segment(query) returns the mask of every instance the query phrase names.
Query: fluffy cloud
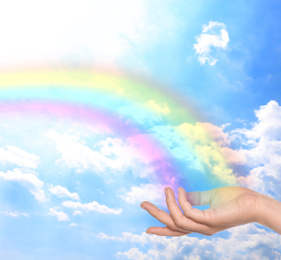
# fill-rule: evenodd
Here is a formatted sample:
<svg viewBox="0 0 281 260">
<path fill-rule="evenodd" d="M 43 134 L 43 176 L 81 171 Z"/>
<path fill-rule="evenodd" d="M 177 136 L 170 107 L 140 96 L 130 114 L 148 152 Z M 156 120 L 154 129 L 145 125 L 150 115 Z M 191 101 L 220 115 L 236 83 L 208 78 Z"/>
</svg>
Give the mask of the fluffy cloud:
<svg viewBox="0 0 281 260">
<path fill-rule="evenodd" d="M 31 171 L 18 169 L 13 169 L 15 170 L 4 172 L 0 172 L 0 179 L 2 179 L 6 181 L 13 181 L 18 182 L 24 186 L 27 187 L 30 192 L 34 195 L 35 199 L 36 199 L 41 202 L 46 201 L 45 193 L 43 189 L 44 184 L 36 175 L 36 173 Z"/>
<path fill-rule="evenodd" d="M 230 183 L 236 179 L 234 173 L 228 166 L 228 164 L 235 165 L 243 165 L 249 168 L 249 173 L 239 177 L 238 181 L 243 185 L 260 192 L 274 197 L 279 200 L 281 200 L 281 142 L 280 138 L 281 128 L 281 108 L 277 102 L 272 100 L 255 111 L 257 121 L 250 124 L 251 128 L 235 129 L 228 133 L 224 132 L 222 127 L 218 127 L 208 123 L 197 123 L 194 125 L 185 123 L 177 127 L 176 130 L 181 132 L 189 140 L 189 144 L 201 160 L 212 169 L 213 174 L 225 181 Z M 231 141 L 241 145 L 239 149 L 235 150 L 231 148 Z M 239 176 L 239 172 L 236 174 Z"/>
<path fill-rule="evenodd" d="M 154 174 L 153 166 L 162 166 L 161 162 L 165 156 L 161 149 L 158 148 L 157 144 L 152 141 L 150 136 L 145 134 L 139 134 L 128 137 L 125 141 L 118 138 L 114 138 L 108 137 L 103 140 L 96 142 L 91 146 L 84 141 L 79 135 L 73 134 L 62 134 L 52 130 L 47 133 L 48 137 L 55 142 L 56 149 L 60 156 L 60 158 L 56 162 L 61 165 L 76 169 L 77 172 L 83 172 L 87 170 L 91 170 L 96 174 L 104 177 L 109 176 L 104 173 L 106 172 L 119 174 L 129 169 L 136 177 L 145 178 Z M 155 161 L 157 165 L 154 165 Z"/>
<path fill-rule="evenodd" d="M 2 148 L 0 146 L 0 162 L 3 163 L 9 163 L 14 164 L 21 167 L 30 168 L 34 169 L 37 168 L 40 161 L 40 159 L 37 155 L 29 153 L 17 147 L 9 145 L 7 145 Z"/>
<path fill-rule="evenodd" d="M 140 160 L 139 159 L 139 154 L 136 148 L 128 143 L 125 142 L 118 138 L 107 138 L 104 140 L 99 142 L 98 145 L 100 152 L 109 158 L 114 158 L 114 160 L 111 160 L 112 166 L 116 169 L 122 169 L 130 167 L 131 168 L 135 168 L 136 161 Z"/>
<path fill-rule="evenodd" d="M 58 161 L 59 164 L 65 165 L 71 168 L 76 168 L 78 172 L 82 172 L 89 169 L 93 170 L 97 173 L 101 173 L 108 169 L 119 171 L 123 171 L 129 167 L 134 169 L 134 165 L 136 158 L 136 156 L 134 152 L 122 142 L 122 140 L 115 138 L 108 138 L 104 141 L 100 141 L 99 143 L 95 143 L 95 147 L 91 147 L 87 146 L 83 140 L 80 140 L 80 137 L 75 135 L 61 134 L 51 130 L 48 134 L 49 138 L 55 142 L 57 151 L 62 155 Z"/>
<path fill-rule="evenodd" d="M 280 139 L 281 135 L 281 108 L 276 101 L 270 101 L 269 103 L 259 108 L 255 113 L 257 117 L 257 122 L 252 123 L 252 128 L 248 129 L 237 129 L 232 132 L 234 138 L 240 141 L 243 148 L 241 151 L 245 157 L 251 170 L 248 175 L 240 177 L 241 182 L 250 188 L 254 189 L 265 194 L 273 196 L 280 201 L 281 197 L 281 192 L 280 194 L 281 186 L 281 143 Z"/>
<path fill-rule="evenodd" d="M 281 108 L 277 102 L 273 100 L 271 100 L 268 104 L 260 106 L 260 108 L 254 112 L 257 118 L 257 122 L 253 122 L 253 127 L 250 129 L 241 129 L 235 131 L 239 132 L 245 135 L 250 141 L 255 140 L 261 139 L 272 140 L 276 140 L 280 139 L 281 119 Z"/>
<path fill-rule="evenodd" d="M 163 198 L 165 198 L 164 194 L 164 190 L 165 186 L 164 185 L 146 184 L 142 184 L 139 186 L 135 186 L 131 187 L 131 190 L 120 196 L 123 199 L 128 203 L 131 204 L 140 203 L 143 201 L 147 200 L 153 203 L 160 203 L 158 202 L 164 203 Z"/>
<path fill-rule="evenodd" d="M 137 259 L 138 254 L 145 259 L 183 259 L 184 255 L 186 255 L 181 252 L 186 248 L 190 249 L 189 256 L 192 257 L 197 256 L 198 252 L 198 249 L 203 248 L 202 252 L 207 249 L 209 250 L 214 248 L 211 241 L 204 239 L 201 240 L 197 238 L 184 236 L 182 237 L 172 238 L 162 237 L 151 235 L 144 233 L 140 235 L 124 232 L 120 237 L 108 236 L 105 234 L 101 233 L 97 235 L 98 238 L 103 239 L 124 242 L 129 242 L 142 245 L 142 246 L 149 245 L 150 249 L 146 252 L 143 252 L 139 249 L 135 248 L 129 250 L 125 252 L 117 252 L 116 256 L 126 256 L 126 259 Z M 214 259 L 213 257 L 208 259 Z M 192 259 L 191 257 L 187 259 Z M 165 250 L 162 249 L 165 248 Z"/>
<path fill-rule="evenodd" d="M 142 252 L 137 248 L 132 248 L 126 252 L 119 252 L 116 254 L 119 259 L 121 255 L 122 256 L 123 256 L 127 258 L 127 259 L 144 260 L 152 260 L 152 258 Z"/>
<path fill-rule="evenodd" d="M 49 215 L 57 217 L 57 220 L 60 221 L 69 221 L 69 219 L 68 215 L 64 212 L 60 210 L 59 211 L 57 207 L 55 208 L 50 208 L 49 211 Z"/>
<path fill-rule="evenodd" d="M 248 174 L 244 174 L 237 179 L 243 185 L 260 192 L 274 197 L 279 200 L 281 200 L 281 142 L 280 138 L 281 128 L 281 108 L 277 102 L 272 100 L 255 111 L 257 121 L 250 124 L 251 128 L 235 129 L 228 133 L 224 132 L 223 127 L 218 127 L 208 123 L 197 123 L 194 125 L 185 123 L 175 128 L 185 136 L 197 157 L 204 163 L 209 166 L 213 174 L 228 183 L 235 182 L 235 173 L 228 166 L 229 164 L 234 165 L 246 166 L 250 169 Z M 231 148 L 231 141 L 235 141 L 236 145 L 240 143 L 240 148 L 236 150 Z"/>
<path fill-rule="evenodd" d="M 216 49 L 220 48 L 224 49 L 226 48 L 229 41 L 229 37 L 228 33 L 225 28 L 225 24 L 217 22 L 211 21 L 210 21 L 208 25 L 204 25 L 202 33 L 196 38 L 197 42 L 198 43 L 193 46 L 198 55 L 198 59 L 201 64 L 205 64 L 207 60 L 208 62 L 211 66 L 212 66 L 216 64 L 218 60 L 213 57 L 212 57 L 211 53 L 212 49 Z"/>
<path fill-rule="evenodd" d="M 80 199 L 78 193 L 74 192 L 72 193 L 66 188 L 59 185 L 58 185 L 54 187 L 52 187 L 48 190 L 53 194 L 59 197 L 59 198 L 63 198 L 68 197 L 74 200 L 78 200 L 79 201 Z"/>
<path fill-rule="evenodd" d="M 110 160 L 105 156 L 101 153 L 93 150 L 80 141 L 78 136 L 65 134 L 60 134 L 54 131 L 50 131 L 48 134 L 49 138 L 55 142 L 57 151 L 61 154 L 61 157 L 57 163 L 65 165 L 71 168 L 77 168 L 78 173 L 88 169 L 95 169 L 99 171 L 105 171 L 105 165 L 109 165 Z"/>
<path fill-rule="evenodd" d="M 92 211 L 105 214 L 121 214 L 122 210 L 123 209 L 113 209 L 99 203 L 95 201 L 88 203 L 75 202 L 71 201 L 64 201 L 62 204 L 64 207 L 76 210 L 74 213 L 74 215 L 80 214 L 80 212 L 78 211 L 77 213 L 77 210 L 81 209 L 80 210 Z"/>
<path fill-rule="evenodd" d="M 274 232 L 270 232 L 254 224 L 250 224 L 237 227 L 230 230 L 228 239 L 220 238 L 213 239 L 216 245 L 216 251 L 224 257 L 223 259 L 227 259 L 228 253 L 232 259 L 279 259 L 281 256 L 280 252 L 281 248 L 281 239 L 280 235 Z"/>
<path fill-rule="evenodd" d="M 111 236 L 101 233 L 96 235 L 99 239 L 123 242 L 130 242 L 136 244 L 140 244 L 140 247 L 135 247 L 123 252 L 117 252 L 117 257 L 125 259 L 138 259 L 139 256 L 142 259 L 243 259 L 278 259 L 281 255 L 279 251 L 281 250 L 281 239 L 279 234 L 273 232 L 269 232 L 263 229 L 258 227 L 254 224 L 249 224 L 234 228 L 228 231 L 228 237 L 225 238 L 214 236 L 209 239 L 201 239 L 189 236 L 175 237 L 174 238 L 160 237 L 143 233 L 140 235 L 129 233 L 122 233 L 122 235 L 118 237 Z M 144 245 L 149 245 L 147 252 L 143 252 Z"/>
</svg>

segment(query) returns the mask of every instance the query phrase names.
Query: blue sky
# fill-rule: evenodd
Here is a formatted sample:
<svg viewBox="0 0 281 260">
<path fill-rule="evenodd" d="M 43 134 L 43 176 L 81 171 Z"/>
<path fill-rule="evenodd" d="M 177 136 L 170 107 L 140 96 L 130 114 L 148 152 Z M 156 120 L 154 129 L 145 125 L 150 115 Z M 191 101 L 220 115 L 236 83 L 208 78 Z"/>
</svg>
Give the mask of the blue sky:
<svg viewBox="0 0 281 260">
<path fill-rule="evenodd" d="M 38 67 L 50 68 L 54 70 L 64 68 L 81 69 L 85 67 L 108 68 L 148 82 L 151 87 L 160 86 L 160 92 L 167 89 L 198 112 L 198 124 L 173 125 L 162 119 L 166 112 L 164 104 L 160 104 L 156 115 L 144 109 L 148 104 L 125 104 L 121 101 L 104 98 L 103 109 L 113 112 L 137 123 L 143 137 L 156 138 L 165 148 L 172 166 L 179 170 L 178 175 L 185 189 L 199 190 L 213 188 L 228 184 L 218 177 L 212 177 L 213 165 L 206 166 L 212 157 L 205 156 L 198 158 L 198 151 L 204 153 L 211 145 L 198 134 L 202 126 L 207 127 L 240 184 L 280 200 L 281 158 L 280 142 L 281 122 L 280 78 L 281 54 L 280 12 L 281 4 L 277 1 L 150 1 L 146 0 L 64 1 L 21 1 L 14 0 L 5 2 L 0 11 L 0 73 L 26 70 Z M 131 136 L 121 137 L 112 125 L 107 128 L 72 119 L 66 120 L 61 117 L 28 115 L 23 112 L 0 111 L 0 259 L 210 259 L 278 259 L 281 255 L 281 236 L 257 224 L 249 224 L 221 232 L 211 237 L 194 234 L 178 238 L 160 237 L 144 234 L 148 226 L 161 225 L 138 206 L 142 201 L 149 200 L 166 210 L 163 190 L 165 183 L 155 177 L 155 162 L 138 153 Z M 175 132 L 184 129 L 189 139 L 189 147 Z M 98 93 L 92 93 L 93 104 L 103 103 Z M 13 99 L 19 98 L 15 90 L 7 94 Z M 0 90 L 0 104 L 4 101 L 4 92 Z"/>
</svg>

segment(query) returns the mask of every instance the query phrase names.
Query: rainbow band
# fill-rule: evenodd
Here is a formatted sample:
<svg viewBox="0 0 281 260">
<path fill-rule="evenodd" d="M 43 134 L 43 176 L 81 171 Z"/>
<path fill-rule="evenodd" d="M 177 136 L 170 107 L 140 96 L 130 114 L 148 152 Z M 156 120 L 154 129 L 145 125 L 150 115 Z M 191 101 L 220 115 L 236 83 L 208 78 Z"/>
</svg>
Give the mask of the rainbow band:
<svg viewBox="0 0 281 260">
<path fill-rule="evenodd" d="M 26 101 L 48 102 L 55 101 L 74 105 L 76 107 L 85 106 L 107 111 L 109 114 L 126 115 L 126 111 L 117 109 L 128 105 L 139 111 L 145 111 L 154 114 L 160 125 L 168 124 L 171 126 L 178 127 L 178 133 L 192 152 L 198 158 L 211 169 L 211 174 L 210 179 L 216 178 L 228 185 L 236 184 L 236 178 L 226 162 L 218 146 L 210 136 L 206 128 L 199 127 L 199 131 L 200 135 L 197 140 L 202 141 L 211 148 L 207 153 L 194 144 L 186 134 L 186 126 L 192 125 L 196 125 L 198 115 L 181 100 L 172 93 L 164 92 L 151 84 L 138 80 L 134 80 L 121 74 L 96 71 L 89 71 L 69 70 L 52 70 L 9 73 L 4 73 L 0 74 L 0 92 L 1 90 L 0 102 L 15 101 L 21 100 Z"/>
<path fill-rule="evenodd" d="M 192 115 L 197 113 L 193 111 L 177 97 L 166 89 L 166 93 L 158 89 L 150 83 L 145 84 L 140 81 L 132 80 L 120 74 L 110 74 L 98 71 L 56 70 L 51 70 L 47 71 L 9 73 L 0 74 L 0 90 L 8 89 L 11 90 L 11 86 L 15 91 L 31 89 L 36 92 L 38 86 L 40 86 L 40 90 L 51 90 L 52 87 L 59 87 L 60 90 L 75 91 L 95 92 L 95 96 L 100 94 L 119 99 L 128 103 L 134 103 L 145 104 L 147 108 L 157 114 L 162 110 L 165 115 L 165 119 L 172 125 L 178 125 L 185 122 L 196 123 L 197 119 Z M 51 97 L 45 96 L 47 98 L 55 98 L 55 93 L 49 94 Z M 14 91 L 13 95 L 17 94 Z"/>
<path fill-rule="evenodd" d="M 108 129 L 114 129 L 114 133 L 131 145 L 137 147 L 137 151 L 134 151 L 143 162 L 150 167 L 152 167 L 157 170 L 158 176 L 149 176 L 149 179 L 153 182 L 168 184 L 174 187 L 178 186 L 177 179 L 175 174 L 178 170 L 172 162 L 172 160 L 161 145 L 147 135 L 143 135 L 141 131 L 133 124 L 125 121 L 121 118 L 116 117 L 99 110 L 87 107 L 64 103 L 35 101 L 19 101 L 13 102 L 0 102 L 0 115 L 11 114 L 15 113 L 17 115 L 31 115 L 34 117 L 43 117 L 43 119 L 47 116 L 52 116 L 59 119 L 68 120 L 73 120 L 89 124 L 93 126 L 98 126 L 99 130 L 103 130 L 108 133 Z"/>
</svg>

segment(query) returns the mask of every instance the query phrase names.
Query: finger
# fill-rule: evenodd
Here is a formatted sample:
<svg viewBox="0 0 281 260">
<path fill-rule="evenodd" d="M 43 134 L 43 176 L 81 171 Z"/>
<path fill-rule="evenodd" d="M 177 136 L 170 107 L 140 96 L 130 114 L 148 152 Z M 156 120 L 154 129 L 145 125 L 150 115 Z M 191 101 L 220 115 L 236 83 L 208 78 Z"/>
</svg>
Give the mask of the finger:
<svg viewBox="0 0 281 260">
<path fill-rule="evenodd" d="M 184 215 L 176 202 L 175 197 L 173 192 L 171 188 L 166 188 L 167 190 L 167 203 L 169 211 L 173 220 L 177 227 L 188 232 L 193 232 L 205 234 L 213 233 L 213 229 L 208 226 L 204 224 L 199 223 L 190 218 L 189 218 Z"/>
<path fill-rule="evenodd" d="M 205 212 L 195 208 L 192 208 L 192 207 L 189 200 L 187 198 L 187 194 L 183 188 L 179 188 L 178 191 L 179 191 L 178 200 L 181 207 L 183 211 L 185 216 L 191 219 L 196 222 L 207 224 L 208 223 L 206 214 L 205 213 Z M 193 194 L 195 193 L 194 191 Z"/>
<path fill-rule="evenodd" d="M 186 230 L 181 229 L 178 227 L 177 227 L 172 218 L 167 212 L 161 210 L 157 207 L 151 203 L 147 201 L 141 203 L 141 207 L 144 209 L 148 211 L 148 213 L 154 217 L 162 223 L 168 226 L 170 229 L 179 231 L 184 232 L 186 232 Z"/>
<path fill-rule="evenodd" d="M 176 201 L 175 196 L 173 190 L 169 188 L 165 188 L 166 200 L 167 205 L 172 218 L 174 221 L 175 222 L 183 217 L 183 214 L 181 210 Z"/>
<path fill-rule="evenodd" d="M 152 227 L 148 228 L 146 232 L 149 234 L 154 234 L 160 236 L 183 236 L 189 234 L 191 234 L 191 232 L 181 232 L 173 230 L 166 226 L 167 227 Z"/>
<path fill-rule="evenodd" d="M 214 192 L 215 192 L 215 188 L 214 190 L 203 191 L 199 192 L 199 191 L 194 192 L 190 192 L 186 193 L 186 197 L 188 201 L 189 201 L 191 205 L 196 206 L 209 205 L 211 202 L 212 197 Z"/>
</svg>

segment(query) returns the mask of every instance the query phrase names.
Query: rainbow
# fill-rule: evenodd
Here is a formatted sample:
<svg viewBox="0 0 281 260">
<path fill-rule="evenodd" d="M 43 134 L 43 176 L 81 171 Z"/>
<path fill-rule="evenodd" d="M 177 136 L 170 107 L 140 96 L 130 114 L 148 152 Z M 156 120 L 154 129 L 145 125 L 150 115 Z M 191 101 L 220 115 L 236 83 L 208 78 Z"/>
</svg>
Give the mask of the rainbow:
<svg viewBox="0 0 281 260">
<path fill-rule="evenodd" d="M 150 126 L 155 124 L 159 127 L 166 125 L 174 129 L 175 133 L 183 143 L 182 145 L 188 148 L 190 152 L 203 166 L 206 171 L 205 180 L 220 186 L 237 184 L 236 176 L 227 163 L 218 145 L 211 137 L 207 128 L 197 123 L 200 116 L 187 101 L 180 98 L 167 89 L 158 86 L 154 83 L 145 81 L 139 78 L 129 76 L 121 72 L 97 70 L 51 69 L 37 70 L 4 72 L 0 73 L 0 116 L 4 113 L 24 113 L 33 115 L 46 114 L 52 116 L 67 118 L 71 120 L 81 120 L 90 124 L 100 124 L 114 129 L 119 135 L 128 140 L 131 136 L 139 136 L 137 143 L 140 152 L 149 163 L 150 158 L 154 158 L 154 166 L 157 170 L 158 181 L 175 187 L 179 185 L 180 180 L 189 178 L 188 173 L 181 172 L 168 147 L 159 137 L 152 132 Z M 189 136 L 190 129 L 197 132 L 195 140 Z M 145 115 L 150 115 L 150 122 Z"/>
</svg>

